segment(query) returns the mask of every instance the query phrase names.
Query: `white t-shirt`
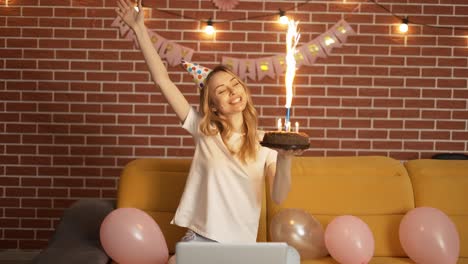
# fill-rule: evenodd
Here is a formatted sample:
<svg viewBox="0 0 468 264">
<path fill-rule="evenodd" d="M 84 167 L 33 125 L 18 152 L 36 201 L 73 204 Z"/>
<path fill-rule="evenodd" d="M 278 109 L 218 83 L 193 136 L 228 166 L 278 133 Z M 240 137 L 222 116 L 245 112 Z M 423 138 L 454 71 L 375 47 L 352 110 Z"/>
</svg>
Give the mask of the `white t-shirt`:
<svg viewBox="0 0 468 264">
<path fill-rule="evenodd" d="M 214 136 L 206 136 L 200 132 L 199 127 L 201 117 L 192 107 L 182 127 L 194 136 L 196 147 L 191 167 L 182 197 L 175 215 L 171 223 L 188 228 L 207 238 L 223 243 L 247 243 L 256 241 L 266 173 L 266 168 L 276 161 L 277 152 L 268 148 L 259 146 L 256 160 L 245 164 L 231 154 L 223 142 L 219 133 Z M 230 140 L 229 144 L 241 143 L 242 134 L 234 134 Z"/>
</svg>

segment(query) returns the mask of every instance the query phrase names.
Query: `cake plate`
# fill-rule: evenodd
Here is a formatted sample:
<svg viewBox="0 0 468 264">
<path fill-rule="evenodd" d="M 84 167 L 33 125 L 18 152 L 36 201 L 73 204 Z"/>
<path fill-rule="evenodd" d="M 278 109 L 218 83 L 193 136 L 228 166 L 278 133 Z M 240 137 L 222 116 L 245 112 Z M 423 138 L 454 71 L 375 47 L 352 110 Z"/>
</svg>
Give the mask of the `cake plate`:
<svg viewBox="0 0 468 264">
<path fill-rule="evenodd" d="M 310 146 L 310 144 L 304 145 L 297 145 L 279 144 L 273 144 L 264 142 L 260 142 L 261 145 L 265 147 L 272 148 L 287 150 L 305 150 L 309 148 Z"/>
</svg>

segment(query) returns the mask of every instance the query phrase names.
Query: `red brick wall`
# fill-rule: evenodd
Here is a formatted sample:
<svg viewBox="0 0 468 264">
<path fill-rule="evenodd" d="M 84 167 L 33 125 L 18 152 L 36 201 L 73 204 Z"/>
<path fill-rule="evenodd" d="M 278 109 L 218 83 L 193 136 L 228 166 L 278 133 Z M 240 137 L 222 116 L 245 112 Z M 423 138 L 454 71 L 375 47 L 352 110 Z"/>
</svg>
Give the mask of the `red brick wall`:
<svg viewBox="0 0 468 264">
<path fill-rule="evenodd" d="M 179 126 L 177 119 L 151 82 L 141 55 L 130 41 L 119 37 L 118 29 L 109 27 L 114 18 L 115 0 L 0 0 L 0 248 L 41 248 L 45 246 L 64 209 L 76 200 L 87 197 L 115 198 L 117 180 L 122 167 L 130 160 L 143 157 L 190 157 L 193 152 L 192 140 Z M 351 24 L 358 34 L 350 37 L 344 47 L 334 49 L 331 56 L 319 60 L 312 66 L 300 67 L 295 81 L 297 94 L 293 101 L 292 116 L 311 137 L 312 148 L 304 155 L 319 156 L 356 155 L 383 155 L 403 160 L 429 157 L 435 153 L 448 152 L 466 153 L 468 149 L 467 32 L 411 25 L 406 41 L 396 30 L 397 19 L 373 3 L 363 1 L 314 1 L 288 13 L 300 21 L 302 43 L 312 40 L 343 18 Z M 274 21 L 279 8 L 288 9 L 303 1 L 261 1 L 241 0 L 239 6 L 231 12 L 218 12 L 208 0 L 146 0 L 145 4 L 153 8 L 146 25 L 166 38 L 196 50 L 192 60 L 211 66 L 221 61 L 222 57 L 251 58 L 274 55 L 284 50 L 285 28 Z M 468 18 L 467 0 L 381 0 L 383 4 L 394 12 L 417 22 L 450 27 L 464 27 Z M 283 77 L 272 80 L 267 78 L 260 82 L 247 81 L 253 92 L 263 129 L 275 129 L 275 118 L 284 116 L 284 86 Z M 214 25 L 220 30 L 214 42 L 198 31 L 204 24 L 156 11 L 157 7 L 204 20 L 210 17 L 221 20 L 268 14 L 273 16 Z M 197 92 L 189 76 L 178 67 L 169 68 L 171 76 L 193 104 L 197 103 Z M 360 10 L 352 11 L 361 2 Z"/>
</svg>

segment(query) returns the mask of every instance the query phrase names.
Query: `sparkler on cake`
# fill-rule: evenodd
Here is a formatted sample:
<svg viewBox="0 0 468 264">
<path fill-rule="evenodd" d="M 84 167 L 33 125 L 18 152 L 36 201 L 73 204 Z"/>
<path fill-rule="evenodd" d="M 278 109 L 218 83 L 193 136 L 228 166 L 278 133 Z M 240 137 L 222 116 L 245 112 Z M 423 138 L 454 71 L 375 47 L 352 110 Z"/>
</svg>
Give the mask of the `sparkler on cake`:
<svg viewBox="0 0 468 264">
<path fill-rule="evenodd" d="M 301 149 L 308 149 L 310 145 L 309 140 L 309 136 L 305 133 L 299 131 L 299 125 L 297 121 L 295 124 L 295 132 L 291 132 L 290 112 L 293 94 L 293 84 L 295 76 L 296 64 L 295 56 L 297 43 L 299 42 L 300 35 L 297 31 L 297 27 L 298 23 L 291 19 L 288 23 L 288 28 L 286 42 L 286 48 L 287 52 L 286 57 L 286 61 L 287 67 L 285 79 L 286 91 L 286 115 L 284 127 L 284 131 L 283 132 L 281 119 L 278 119 L 278 125 L 277 123 L 278 130 L 274 131 L 266 132 L 262 141 L 261 145 L 268 147 L 290 150 Z"/>
</svg>

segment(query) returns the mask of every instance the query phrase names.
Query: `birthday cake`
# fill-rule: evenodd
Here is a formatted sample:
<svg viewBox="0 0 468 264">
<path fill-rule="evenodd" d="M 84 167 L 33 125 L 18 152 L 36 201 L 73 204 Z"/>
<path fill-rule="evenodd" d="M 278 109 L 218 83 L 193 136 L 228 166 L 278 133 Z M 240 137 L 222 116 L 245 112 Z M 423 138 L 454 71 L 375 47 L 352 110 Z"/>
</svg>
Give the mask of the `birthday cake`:
<svg viewBox="0 0 468 264">
<path fill-rule="evenodd" d="M 287 150 L 304 149 L 308 149 L 310 145 L 309 141 L 309 137 L 306 133 L 300 132 L 296 132 L 274 131 L 269 132 L 265 132 L 263 139 L 260 143 L 261 145 L 266 147 L 283 149 Z"/>
</svg>

